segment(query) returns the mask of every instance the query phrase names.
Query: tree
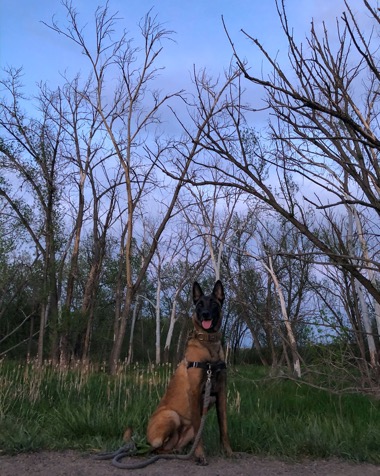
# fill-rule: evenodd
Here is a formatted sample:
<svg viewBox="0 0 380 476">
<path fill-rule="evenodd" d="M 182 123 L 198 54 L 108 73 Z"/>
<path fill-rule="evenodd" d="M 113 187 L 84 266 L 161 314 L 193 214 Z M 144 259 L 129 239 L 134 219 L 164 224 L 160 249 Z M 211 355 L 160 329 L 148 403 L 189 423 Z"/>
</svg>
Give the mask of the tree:
<svg viewBox="0 0 380 476">
<path fill-rule="evenodd" d="M 86 220 L 92 220 L 92 261 L 85 286 L 81 305 L 82 327 L 86 329 L 81 348 L 82 356 L 85 360 L 88 356 L 97 288 L 106 246 L 106 237 L 112 223 L 117 193 L 117 189 L 120 185 L 120 171 L 117 167 L 107 170 L 105 164 L 112 154 L 106 146 L 99 115 L 89 104 L 85 97 L 93 94 L 91 80 L 82 83 L 79 75 L 72 80 L 67 79 L 65 84 L 57 90 L 56 94 L 60 97 L 60 108 L 55 111 L 62 122 L 65 133 L 65 139 L 62 145 L 63 150 L 62 154 L 67 165 L 68 183 L 69 190 L 64 199 L 67 225 L 70 229 L 65 252 L 69 257 L 69 263 L 65 265 L 66 255 L 60 267 L 60 273 L 66 272 L 67 278 L 64 288 L 60 290 L 59 297 L 62 302 L 62 314 L 60 326 L 60 358 L 62 364 L 68 363 L 74 345 L 70 340 L 70 329 L 74 324 L 73 311 L 77 311 L 73 305 L 74 290 L 78 280 L 78 263 L 83 235 L 86 229 Z"/>
<path fill-rule="evenodd" d="M 218 185 L 229 189 L 235 187 L 268 206 L 309 240 L 313 247 L 312 253 L 319 266 L 336 266 L 357 281 L 376 303 L 380 303 L 380 290 L 375 277 L 380 268 L 376 255 L 379 243 L 376 234 L 379 214 L 380 172 L 377 158 L 379 149 L 377 118 L 378 97 L 376 84 L 378 80 L 376 45 L 371 45 L 371 36 L 366 37 L 361 31 L 354 15 L 346 2 L 348 12 L 338 24 L 336 45 L 325 27 L 320 35 L 313 23 L 306 47 L 297 45 L 287 19 L 284 3 L 279 1 L 277 5 L 283 31 L 288 42 L 290 63 L 282 67 L 263 47 L 259 41 L 244 33 L 257 47 L 269 64 L 270 72 L 262 77 L 254 74 L 254 70 L 241 60 L 231 41 L 239 73 L 233 70 L 229 73 L 231 80 L 216 113 L 198 142 L 204 153 L 195 158 L 192 168 L 193 175 L 186 177 L 190 185 L 208 187 L 215 184 L 214 175 L 218 174 Z M 269 136 L 251 135 L 246 112 L 249 108 L 245 101 L 247 92 L 242 90 L 242 80 L 262 86 L 266 104 L 274 119 L 269 124 Z M 367 227 L 357 231 L 364 246 L 348 249 L 338 224 L 345 210 L 344 205 L 352 205 Z M 218 95 L 219 86 L 198 76 L 195 80 L 198 92 L 198 116 L 192 115 L 193 124 L 197 131 L 198 117 L 203 117 L 208 113 L 210 101 Z M 372 15 L 375 27 L 380 25 L 378 13 L 365 1 L 366 8 Z M 334 239 L 324 234 L 325 224 L 330 226 Z M 371 79 L 362 86 L 363 71 Z M 300 259 L 299 253 L 292 253 L 293 259 Z M 354 94 L 355 84 L 362 94 Z M 308 220 L 311 211 L 315 220 Z"/>
<path fill-rule="evenodd" d="M 204 190 L 188 188 L 190 195 L 194 202 L 194 206 L 182 208 L 188 222 L 194 229 L 198 235 L 204 242 L 208 249 L 210 257 L 210 264 L 212 265 L 215 275 L 215 281 L 220 279 L 221 272 L 222 258 L 225 246 L 228 246 L 231 236 L 231 222 L 234 215 L 234 211 L 242 195 L 239 191 L 225 189 L 218 186 L 218 176 L 213 176 L 214 186 Z"/>
<path fill-rule="evenodd" d="M 222 145 L 213 132 L 205 139 L 205 147 L 221 155 L 233 168 L 233 173 L 225 174 L 225 183 L 242 188 L 270 205 L 280 214 L 300 230 L 327 258 L 329 262 L 346 270 L 367 290 L 376 302 L 380 302 L 380 292 L 376 284 L 368 276 L 367 269 L 372 273 L 378 272 L 379 265 L 374 256 L 350 255 L 338 253 L 319 237 L 315 230 L 307 224 L 299 199 L 292 198 L 287 191 L 289 172 L 295 173 L 320 192 L 314 200 L 305 194 L 303 198 L 322 214 L 333 207 L 337 209 L 343 204 L 356 205 L 362 215 L 376 219 L 380 215 L 379 192 L 380 170 L 377 159 L 380 143 L 378 138 L 377 115 L 378 100 L 377 85 L 379 74 L 377 67 L 376 45 L 371 44 L 371 35 L 365 35 L 348 3 L 341 22 L 337 22 L 336 48 L 325 25 L 320 35 L 313 22 L 306 47 L 297 45 L 288 22 L 284 1 L 276 2 L 283 32 L 288 43 L 289 69 L 282 67 L 264 48 L 260 42 L 243 32 L 257 47 L 269 64 L 273 72 L 264 77 L 256 76 L 240 58 L 238 52 L 234 51 L 238 66 L 247 81 L 260 85 L 266 93 L 265 103 L 276 119 L 269 127 L 275 146 L 273 151 L 262 156 L 263 161 L 276 166 L 283 200 L 278 199 L 262 178 L 257 174 L 241 140 L 239 154 Z M 241 122 L 242 111 L 238 103 L 232 112 L 230 126 L 236 128 Z M 364 5 L 373 19 L 374 28 L 379 28 L 380 20 L 377 10 L 364 0 Z M 364 72 L 368 77 L 364 85 L 361 81 Z M 354 91 L 355 86 L 363 93 L 357 96 Z"/>
<path fill-rule="evenodd" d="M 18 221 L 25 229 L 38 254 L 42 256 L 43 267 L 38 354 L 39 364 L 43 362 L 45 326 L 49 324 L 51 346 L 50 350 L 52 361 L 58 361 L 58 303 L 57 258 L 62 237 L 60 210 L 61 193 L 64 179 L 63 170 L 65 166 L 62 155 L 62 143 L 65 132 L 61 116 L 57 112 L 61 106 L 60 97 L 46 88 L 43 84 L 39 86 L 40 91 L 37 99 L 41 116 L 37 119 L 28 117 L 22 108 L 23 95 L 20 77 L 22 71 L 9 68 L 7 78 L 1 81 L 6 94 L 0 104 L 0 129 L 2 137 L 0 148 L 0 157 L 3 173 L 13 176 L 13 187 L 3 179 L 0 194 L 12 210 Z M 28 204 L 33 202 L 34 208 Z"/>
<path fill-rule="evenodd" d="M 189 320 L 190 314 L 190 310 L 188 305 L 191 287 L 193 282 L 197 280 L 203 271 L 208 261 L 208 254 L 205 246 L 200 245 L 190 223 L 179 219 L 177 222 L 177 227 L 174 233 L 171 237 L 173 243 L 170 252 L 170 260 L 165 267 L 164 274 L 164 278 L 165 288 L 171 293 L 168 297 L 170 315 L 169 320 L 169 325 L 164 346 L 164 362 L 169 362 L 169 354 L 171 349 L 175 326 L 179 319 L 183 317 L 183 328 L 186 327 L 185 323 Z M 186 293 L 186 297 L 182 297 L 182 293 Z"/>
<path fill-rule="evenodd" d="M 244 213 L 235 213 L 231 225 L 232 239 L 223 256 L 223 265 L 224 273 L 228 276 L 228 280 L 236 315 L 230 333 L 230 341 L 236 334 L 235 343 L 230 345 L 235 350 L 239 347 L 240 333 L 241 328 L 247 327 L 251 335 L 253 346 L 263 365 L 268 365 L 268 361 L 263 352 L 263 347 L 271 345 L 269 339 L 266 343 L 262 337 L 262 329 L 272 325 L 272 317 L 266 320 L 265 305 L 265 284 L 263 280 L 263 274 L 258 271 L 249 255 L 255 246 L 254 237 L 258 229 L 259 214 L 257 208 Z"/>
<path fill-rule="evenodd" d="M 160 110 L 171 98 L 180 97 L 180 91 L 162 96 L 153 86 L 159 72 L 158 58 L 162 48 L 161 43 L 170 37 L 172 32 L 166 30 L 149 12 L 140 23 L 142 47 L 135 47 L 124 31 L 118 39 L 114 40 L 117 20 L 117 15 L 109 13 L 108 5 L 97 9 L 95 14 L 96 48 L 92 50 L 91 45 L 79 23 L 78 15 L 71 3 L 64 1 L 69 21 L 67 28 L 62 28 L 53 20 L 49 28 L 62 35 L 80 47 L 89 63 L 95 96 L 82 93 L 100 117 L 101 123 L 113 148 L 114 154 L 122 167 L 126 201 L 126 228 L 123 234 L 125 238 L 125 273 L 126 287 L 124 307 L 121 316 L 115 324 L 115 332 L 114 343 L 110 358 L 110 371 L 114 374 L 121 352 L 128 318 L 137 292 L 156 250 L 160 237 L 172 215 L 182 184 L 180 179 L 175 185 L 160 183 L 156 175 L 157 166 L 160 161 L 165 161 L 165 156 L 173 146 L 171 141 L 160 138 Z M 137 275 L 133 276 L 133 266 L 132 245 L 137 233 L 136 220 L 143 208 L 143 203 L 149 197 L 156 186 L 166 190 L 165 198 L 161 203 L 160 217 Z M 188 157 L 182 175 L 186 174 L 192 157 Z"/>
</svg>

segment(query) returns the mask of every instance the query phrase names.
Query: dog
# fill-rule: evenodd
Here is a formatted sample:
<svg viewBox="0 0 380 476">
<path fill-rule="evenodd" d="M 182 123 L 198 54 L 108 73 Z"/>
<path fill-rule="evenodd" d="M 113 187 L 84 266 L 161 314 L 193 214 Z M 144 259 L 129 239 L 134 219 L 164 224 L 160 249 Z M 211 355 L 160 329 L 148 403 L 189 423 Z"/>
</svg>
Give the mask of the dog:
<svg viewBox="0 0 380 476">
<path fill-rule="evenodd" d="M 201 423 L 203 402 L 203 395 L 206 379 L 206 369 L 211 370 L 211 394 L 214 398 L 217 412 L 221 444 L 227 456 L 231 456 L 232 452 L 227 431 L 227 405 L 226 366 L 224 360 L 224 353 L 221 342 L 222 307 L 225 297 L 222 283 L 219 279 L 215 284 L 211 295 L 205 295 L 197 281 L 193 285 L 193 299 L 195 310 L 192 317 L 194 329 L 187 342 L 183 359 L 179 364 L 169 383 L 167 390 L 149 421 L 147 429 L 147 439 L 153 450 L 159 453 L 167 453 L 181 450 L 196 437 Z M 203 465 L 207 463 L 201 439 L 194 452 L 197 463 Z"/>
</svg>

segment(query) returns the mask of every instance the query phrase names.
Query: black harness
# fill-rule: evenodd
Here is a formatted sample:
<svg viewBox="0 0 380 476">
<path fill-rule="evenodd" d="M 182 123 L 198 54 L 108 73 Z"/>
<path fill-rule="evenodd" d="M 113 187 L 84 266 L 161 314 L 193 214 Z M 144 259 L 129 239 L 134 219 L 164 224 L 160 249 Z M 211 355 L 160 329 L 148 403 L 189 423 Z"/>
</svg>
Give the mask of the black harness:
<svg viewBox="0 0 380 476">
<path fill-rule="evenodd" d="M 212 397 L 212 402 L 214 402 L 217 396 L 217 392 L 215 390 L 215 384 L 218 377 L 217 376 L 219 372 L 227 368 L 225 361 L 218 361 L 216 362 L 187 362 L 187 369 L 194 368 L 199 368 L 205 370 L 207 375 L 207 380 L 212 382 L 211 386 L 210 397 Z M 204 388 L 203 391 L 204 393 Z"/>
<path fill-rule="evenodd" d="M 214 363 L 206 362 L 188 362 L 187 364 L 187 368 L 199 368 L 213 372 L 219 372 L 219 371 L 227 369 L 226 363 L 223 361 L 219 361 Z"/>
</svg>

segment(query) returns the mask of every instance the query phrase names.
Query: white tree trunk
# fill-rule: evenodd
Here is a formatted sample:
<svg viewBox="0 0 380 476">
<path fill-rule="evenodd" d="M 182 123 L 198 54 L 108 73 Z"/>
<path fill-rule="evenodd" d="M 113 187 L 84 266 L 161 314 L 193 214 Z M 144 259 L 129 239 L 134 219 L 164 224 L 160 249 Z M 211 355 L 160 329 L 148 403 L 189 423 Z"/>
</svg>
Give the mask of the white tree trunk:
<svg viewBox="0 0 380 476">
<path fill-rule="evenodd" d="M 368 349 L 370 356 L 370 362 L 372 366 L 376 366 L 378 361 L 376 347 L 368 311 L 368 307 L 361 284 L 356 279 L 354 280 L 355 286 L 355 290 L 358 296 L 361 312 L 362 319 L 366 334 L 366 338 L 368 345 Z M 368 261 L 368 252 L 366 243 L 364 238 L 360 219 L 356 209 L 352 206 L 347 206 L 348 214 L 348 240 L 350 251 L 354 257 L 355 254 L 353 249 L 353 220 L 355 217 L 355 222 L 364 259 Z M 370 277 L 370 269 L 368 269 L 369 278 L 373 283 L 374 276 Z"/>
<path fill-rule="evenodd" d="M 160 349 L 161 345 L 160 318 L 160 299 L 161 287 L 161 283 L 159 275 L 158 276 L 157 282 L 156 299 L 156 364 L 160 364 L 161 362 L 161 353 Z"/>
<path fill-rule="evenodd" d="M 367 244 L 365 240 L 360 218 L 358 213 L 356 209 L 352 208 L 354 214 L 357 232 L 358 232 L 359 241 L 360 241 L 364 259 L 368 265 L 367 274 L 368 272 L 368 277 L 372 284 L 376 287 L 376 276 L 374 270 L 370 268 L 370 264 Z M 375 321 L 376 319 L 377 330 L 380 339 L 380 303 L 375 300 L 374 299 Z"/>
<path fill-rule="evenodd" d="M 371 324 L 368 312 L 368 308 L 367 303 L 365 299 L 363 289 L 360 283 L 355 279 L 355 287 L 359 300 L 363 322 L 366 334 L 368 344 L 368 348 L 370 356 L 370 363 L 374 368 L 377 364 L 377 354 L 376 347 Z"/>
<path fill-rule="evenodd" d="M 132 363 L 133 355 L 133 346 L 134 334 L 135 324 L 137 319 L 138 303 L 138 297 L 137 297 L 132 316 L 131 329 L 130 331 L 129 346 L 127 361 L 127 365 L 129 365 Z"/>
<path fill-rule="evenodd" d="M 287 334 L 287 337 L 291 348 L 293 364 L 293 369 L 295 374 L 299 379 L 301 376 L 301 368 L 299 355 L 298 353 L 296 340 L 292 328 L 291 323 L 288 317 L 286 308 L 285 299 L 283 294 L 282 289 L 279 283 L 276 275 L 274 271 L 271 257 L 269 257 L 269 267 L 264 263 L 265 268 L 267 269 L 271 276 L 275 286 L 276 291 L 280 301 L 281 311 Z"/>
<path fill-rule="evenodd" d="M 173 337 L 174 326 L 177 320 L 176 313 L 177 298 L 180 291 L 180 289 L 177 289 L 173 299 L 172 307 L 171 311 L 170 322 L 165 344 L 164 350 L 164 354 L 168 353 L 171 345 L 172 335 Z"/>
<path fill-rule="evenodd" d="M 39 366 L 42 366 L 43 362 L 44 344 L 45 327 L 46 327 L 48 317 L 50 308 L 50 295 L 46 304 L 42 306 L 41 313 L 40 325 L 38 343 L 38 351 L 37 355 L 38 363 Z"/>
</svg>

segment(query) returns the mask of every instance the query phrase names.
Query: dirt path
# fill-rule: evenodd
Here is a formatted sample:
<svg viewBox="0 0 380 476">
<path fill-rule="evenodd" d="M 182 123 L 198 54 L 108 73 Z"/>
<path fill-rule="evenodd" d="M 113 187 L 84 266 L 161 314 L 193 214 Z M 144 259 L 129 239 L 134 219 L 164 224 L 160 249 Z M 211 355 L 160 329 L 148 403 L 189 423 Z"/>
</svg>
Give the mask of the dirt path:
<svg viewBox="0 0 380 476">
<path fill-rule="evenodd" d="M 209 458 L 209 465 L 204 467 L 198 466 L 191 461 L 159 461 L 145 469 L 133 470 L 134 476 L 176 476 L 180 475 L 197 476 L 310 476 L 327 476 L 331 475 L 354 476 L 380 476 L 380 466 L 368 464 L 355 464 L 338 460 L 332 460 L 306 461 L 302 463 L 288 463 L 266 458 L 261 458 L 244 454 L 240 454 L 232 459 L 214 458 Z M 96 461 L 91 455 L 70 451 L 65 452 L 44 452 L 11 456 L 0 456 L 0 476 L 32 476 L 36 475 L 47 476 L 120 476 L 127 473 L 132 474 L 132 471 L 123 470 L 113 467 L 110 461 Z"/>
</svg>

